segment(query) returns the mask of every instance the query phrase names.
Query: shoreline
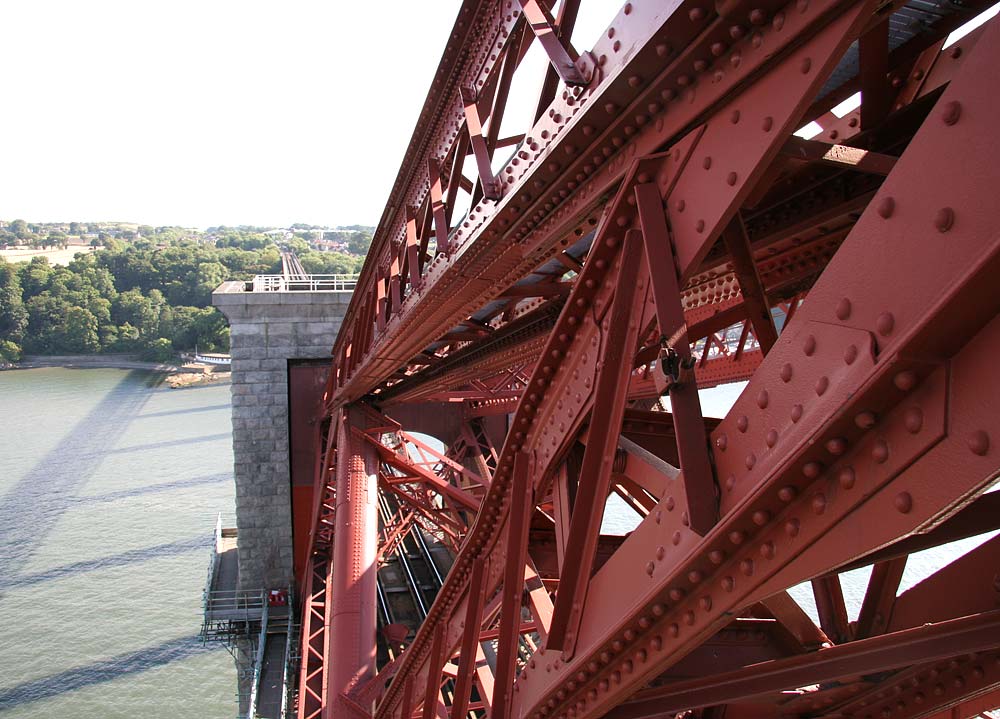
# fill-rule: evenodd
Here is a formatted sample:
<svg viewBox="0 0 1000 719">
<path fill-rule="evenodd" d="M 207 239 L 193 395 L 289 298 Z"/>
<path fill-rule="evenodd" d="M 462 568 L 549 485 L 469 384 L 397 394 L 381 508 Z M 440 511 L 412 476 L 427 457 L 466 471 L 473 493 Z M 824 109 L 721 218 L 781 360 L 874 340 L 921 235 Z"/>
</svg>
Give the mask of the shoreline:
<svg viewBox="0 0 1000 719">
<path fill-rule="evenodd" d="M 86 369 L 106 368 L 121 369 L 138 369 L 163 372 L 170 374 L 180 373 L 186 371 L 181 365 L 142 361 L 137 359 L 135 355 L 55 355 L 51 356 L 31 355 L 6 368 L 10 370 L 47 368 Z"/>
<path fill-rule="evenodd" d="M 179 365 L 138 360 L 135 355 L 66 355 L 62 356 L 29 356 L 18 363 L 10 365 L 0 365 L 0 370 L 25 370 L 47 368 L 76 369 L 98 369 L 102 368 L 151 371 L 166 374 L 165 382 L 172 388 L 179 389 L 214 384 L 223 384 L 231 381 L 231 373 L 227 371 L 216 371 L 216 367 L 206 366 Z"/>
</svg>

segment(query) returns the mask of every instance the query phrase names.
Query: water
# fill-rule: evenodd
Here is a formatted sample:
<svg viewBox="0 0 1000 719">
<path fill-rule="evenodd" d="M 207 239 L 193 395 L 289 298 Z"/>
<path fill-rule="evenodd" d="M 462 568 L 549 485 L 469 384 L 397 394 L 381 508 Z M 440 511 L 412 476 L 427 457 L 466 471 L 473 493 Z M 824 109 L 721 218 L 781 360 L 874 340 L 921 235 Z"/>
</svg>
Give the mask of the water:
<svg viewBox="0 0 1000 719">
<path fill-rule="evenodd" d="M 225 649 L 200 645 L 201 597 L 217 512 L 232 526 L 234 516 L 229 385 L 176 390 L 157 384 L 159 376 L 148 372 L 107 369 L 39 369 L 0 373 L 0 639 L 0 718 L 13 719 L 44 716 L 230 719 L 236 714 L 234 664 Z"/>
</svg>

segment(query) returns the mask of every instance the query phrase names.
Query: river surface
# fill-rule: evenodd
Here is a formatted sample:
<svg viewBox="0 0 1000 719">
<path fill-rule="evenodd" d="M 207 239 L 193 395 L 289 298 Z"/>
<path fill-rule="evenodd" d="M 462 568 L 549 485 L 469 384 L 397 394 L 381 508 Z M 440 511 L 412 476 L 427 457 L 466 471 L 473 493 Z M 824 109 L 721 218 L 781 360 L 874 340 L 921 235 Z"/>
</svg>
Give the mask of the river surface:
<svg viewBox="0 0 1000 719">
<path fill-rule="evenodd" d="M 217 514 L 221 512 L 228 527 L 234 524 L 229 384 L 174 390 L 158 383 L 162 376 L 150 372 L 108 369 L 32 369 L 0 373 L 0 718 L 13 719 L 47 716 L 104 719 L 120 717 L 230 719 L 236 715 L 234 665 L 225 648 L 200 644 L 201 600 Z"/>
</svg>

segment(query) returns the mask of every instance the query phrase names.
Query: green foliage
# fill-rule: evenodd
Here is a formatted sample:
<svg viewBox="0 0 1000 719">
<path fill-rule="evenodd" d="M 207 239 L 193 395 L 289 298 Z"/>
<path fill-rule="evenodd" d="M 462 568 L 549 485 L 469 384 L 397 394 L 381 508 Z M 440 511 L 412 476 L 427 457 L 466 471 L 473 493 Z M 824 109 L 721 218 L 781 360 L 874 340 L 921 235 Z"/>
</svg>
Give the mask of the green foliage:
<svg viewBox="0 0 1000 719">
<path fill-rule="evenodd" d="M 21 340 L 28 321 L 28 315 L 22 300 L 22 293 L 18 275 L 14 267 L 0 257 L 0 339 L 8 341 L 16 346 Z"/>
<path fill-rule="evenodd" d="M 140 354 L 141 358 L 145 360 L 164 363 L 173 361 L 176 356 L 171 341 L 162 337 L 153 340 L 146 345 Z"/>
<path fill-rule="evenodd" d="M 0 340 L 0 363 L 14 363 L 20 361 L 22 354 L 21 348 L 15 343 L 9 340 Z"/>
<path fill-rule="evenodd" d="M 264 228 L 247 226 L 210 228 L 203 233 L 182 228 L 126 225 L 119 223 L 59 223 L 31 224 L 16 219 L 0 231 L 0 242 L 17 242 L 48 246 L 64 244 L 70 236 L 93 235 L 91 246 L 104 248 L 81 254 L 66 266 L 51 265 L 44 256 L 11 266 L 0 257 L 0 360 L 8 362 L 23 351 L 36 354 L 71 354 L 97 352 L 137 352 L 162 362 L 185 350 L 229 351 L 229 329 L 224 316 L 211 306 L 211 292 L 225 280 L 250 280 L 254 275 L 281 273 L 281 259 L 274 237 L 296 251 L 306 271 L 315 274 L 350 274 L 359 272 L 374 228 L 359 225 L 333 230 L 302 224 L 292 226 L 297 235 L 287 239 Z M 349 244 L 349 253 L 316 251 L 308 243 L 321 238 Z"/>
</svg>

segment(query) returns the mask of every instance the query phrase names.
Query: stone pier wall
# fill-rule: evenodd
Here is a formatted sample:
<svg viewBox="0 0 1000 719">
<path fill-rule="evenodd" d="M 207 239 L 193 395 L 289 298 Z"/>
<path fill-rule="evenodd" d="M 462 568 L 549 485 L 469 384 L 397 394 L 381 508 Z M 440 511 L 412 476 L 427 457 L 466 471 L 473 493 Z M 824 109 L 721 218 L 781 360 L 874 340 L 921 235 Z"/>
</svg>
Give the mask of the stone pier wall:
<svg viewBox="0 0 1000 719">
<path fill-rule="evenodd" d="M 290 492 L 288 416 L 288 360 L 328 358 L 351 297 L 351 292 L 246 292 L 244 282 L 226 282 L 213 293 L 213 304 L 228 317 L 231 326 L 233 446 L 239 557 L 240 588 L 251 589 L 289 586 L 293 573 L 293 559 Z"/>
</svg>

